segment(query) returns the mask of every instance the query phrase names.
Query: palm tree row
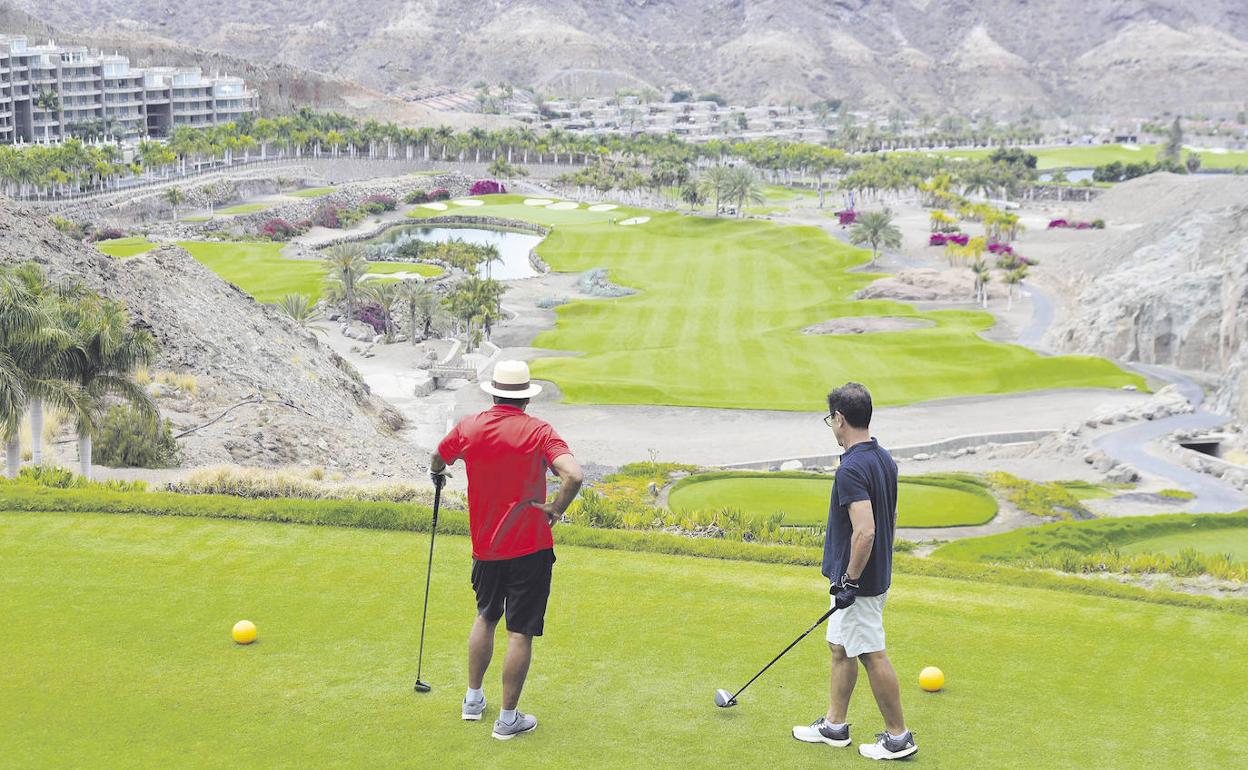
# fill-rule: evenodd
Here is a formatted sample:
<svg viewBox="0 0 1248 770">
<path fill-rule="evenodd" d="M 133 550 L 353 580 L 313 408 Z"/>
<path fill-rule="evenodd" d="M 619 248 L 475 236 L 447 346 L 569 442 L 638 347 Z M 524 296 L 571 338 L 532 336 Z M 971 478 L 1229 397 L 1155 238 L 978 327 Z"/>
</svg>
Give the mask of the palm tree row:
<svg viewBox="0 0 1248 770">
<path fill-rule="evenodd" d="M 154 359 L 155 342 L 148 332 L 133 329 L 123 305 L 97 296 L 72 283 L 51 284 L 36 265 L 29 263 L 18 266 L 0 266 L 0 427 L 6 446 L 6 476 L 15 477 L 21 460 L 20 429 L 24 415 L 30 413 L 33 463 L 42 464 L 43 409 L 46 403 L 69 412 L 76 426 L 81 474 L 91 477 L 92 440 L 106 405 L 117 400 L 128 402 L 155 419 L 156 409 L 149 395 L 131 379 L 132 372 Z"/>
</svg>

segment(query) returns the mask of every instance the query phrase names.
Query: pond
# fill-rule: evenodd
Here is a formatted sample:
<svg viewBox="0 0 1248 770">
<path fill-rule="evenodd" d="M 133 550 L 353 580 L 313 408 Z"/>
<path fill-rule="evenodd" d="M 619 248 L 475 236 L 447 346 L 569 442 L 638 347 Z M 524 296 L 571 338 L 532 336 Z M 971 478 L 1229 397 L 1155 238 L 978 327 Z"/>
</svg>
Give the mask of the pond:
<svg viewBox="0 0 1248 770">
<path fill-rule="evenodd" d="M 482 269 L 481 274 L 500 280 L 511 280 L 532 277 L 537 275 L 529 259 L 529 254 L 542 240 L 541 236 L 527 233 L 474 228 L 435 227 L 415 225 L 390 229 L 370 243 L 400 244 L 416 240 L 433 243 L 442 243 L 455 239 L 478 245 L 491 245 L 497 248 L 502 260 Z"/>
<path fill-rule="evenodd" d="M 1073 168 L 1064 170 L 1069 183 L 1077 183 L 1086 180 L 1092 180 L 1094 168 Z M 1052 172 L 1040 173 L 1038 180 L 1044 182 L 1052 180 Z"/>
</svg>

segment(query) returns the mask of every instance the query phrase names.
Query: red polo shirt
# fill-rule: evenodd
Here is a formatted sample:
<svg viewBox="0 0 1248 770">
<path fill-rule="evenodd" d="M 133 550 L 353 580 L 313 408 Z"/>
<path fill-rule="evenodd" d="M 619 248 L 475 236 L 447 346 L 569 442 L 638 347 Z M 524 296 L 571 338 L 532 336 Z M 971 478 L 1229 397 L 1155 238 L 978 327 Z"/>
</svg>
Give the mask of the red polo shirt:
<svg viewBox="0 0 1248 770">
<path fill-rule="evenodd" d="M 544 513 L 528 502 L 546 502 L 546 470 L 558 456 L 569 453 L 568 446 L 548 423 L 528 415 L 518 407 L 497 404 L 492 409 L 462 419 L 439 444 L 438 453 L 448 465 L 462 458 L 467 467 L 469 515 L 474 559 L 490 561 L 516 558 L 553 547 L 551 529 Z"/>
</svg>

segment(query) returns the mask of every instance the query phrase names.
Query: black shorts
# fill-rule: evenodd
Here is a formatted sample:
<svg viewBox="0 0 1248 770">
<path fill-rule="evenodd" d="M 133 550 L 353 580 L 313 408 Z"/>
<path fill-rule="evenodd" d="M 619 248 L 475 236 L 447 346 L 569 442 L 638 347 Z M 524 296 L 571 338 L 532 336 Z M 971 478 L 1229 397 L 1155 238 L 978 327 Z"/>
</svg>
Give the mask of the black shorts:
<svg viewBox="0 0 1248 770">
<path fill-rule="evenodd" d="M 472 585 L 476 594 L 478 613 L 490 622 L 497 622 L 505 613 L 507 631 L 533 636 L 541 636 L 544 628 L 544 616 L 550 591 L 553 565 L 556 559 L 553 550 L 549 549 L 512 559 L 489 561 L 474 560 L 471 576 Z"/>
</svg>

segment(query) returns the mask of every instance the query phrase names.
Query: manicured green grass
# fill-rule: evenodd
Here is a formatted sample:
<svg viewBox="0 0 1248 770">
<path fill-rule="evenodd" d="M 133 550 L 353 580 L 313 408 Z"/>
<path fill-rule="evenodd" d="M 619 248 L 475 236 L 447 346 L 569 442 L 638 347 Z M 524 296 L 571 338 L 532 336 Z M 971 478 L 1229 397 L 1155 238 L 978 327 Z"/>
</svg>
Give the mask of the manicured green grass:
<svg viewBox="0 0 1248 770">
<path fill-rule="evenodd" d="M 728 472 L 698 475 L 684 479 L 671 491 L 668 506 L 675 510 L 714 510 L 736 508 L 746 513 L 768 515 L 780 512 L 785 514 L 783 523 L 797 525 L 826 524 L 832 480 L 830 476 Z M 938 527 L 982 524 L 992 519 L 998 510 L 996 500 L 980 487 L 920 477 L 901 478 L 899 485 L 898 527 Z"/>
<path fill-rule="evenodd" d="M 96 242 L 97 249 L 105 254 L 119 258 L 131 257 L 148 251 L 156 247 L 156 244 L 141 236 L 134 236 L 123 238 Z"/>
<path fill-rule="evenodd" d="M 788 731 L 826 708 L 827 651 L 819 639 L 807 639 L 755 684 L 731 712 L 713 707 L 712 689 L 739 685 L 826 607 L 826 582 L 817 569 L 562 547 L 552 599 L 521 706 L 540 716 L 539 730 L 503 746 L 487 736 L 498 707 L 501 648 L 486 679 L 487 721 L 464 724 L 458 716 L 465 666 L 464 640 L 473 614 L 467 538 L 438 537 L 423 670 L 434 692 L 412 693 L 427 536 L 411 533 L 123 515 L 0 513 L 0 598 L 7 620 L 0 628 L 0 656 L 17 663 L 0 674 L 0 701 L 22 706 L 7 710 L 0 751 L 15 766 L 200 766 L 289 764 L 293 766 L 487 766 L 505 749 L 507 765 L 565 767 L 825 767 L 838 753 L 793 741 Z M 1029 588 L 898 574 L 885 613 L 892 658 L 902 681 L 907 720 L 923 746 L 917 761 L 935 767 L 1034 767 L 1039 756 L 1046 767 L 1234 767 L 1248 762 L 1248 748 L 1223 736 L 1227 726 L 1248 718 L 1248 706 L 1227 673 L 1240 666 L 1248 616 Z M 881 728 L 865 677 L 861 677 L 850 711 L 859 740 Z M 924 665 L 941 665 L 948 678 L 944 693 L 922 694 L 915 680 Z M 228 628 L 241 617 L 257 622 L 260 641 L 248 648 L 233 645 Z M 1183 741 L 1155 741 L 1157 721 L 1163 717 L 1183 726 Z M 1173 649 L 1200 649 L 1201 655 L 1173 655 Z M 1058 649 L 1088 651 L 1055 659 Z"/>
<path fill-rule="evenodd" d="M 968 561 L 1008 563 L 1026 561 L 1057 551 L 1092 553 L 1114 549 L 1125 550 L 1132 544 L 1150 540 L 1160 542 L 1175 536 L 1193 537 L 1206 534 L 1208 543 L 1224 539 L 1228 542 L 1242 542 L 1248 534 L 1248 511 L 1231 514 L 1172 514 L 1059 522 L 976 538 L 967 538 L 942 545 L 932 553 L 935 557 Z"/>
<path fill-rule="evenodd" d="M 212 217 L 208 215 L 193 215 L 189 216 L 180 217 L 178 221 L 189 223 L 199 223 L 211 221 Z"/>
<path fill-rule="evenodd" d="M 1120 548 L 1125 553 L 1160 553 L 1175 555 L 1185 549 L 1190 548 L 1202 553 L 1214 555 L 1221 554 L 1229 554 L 1234 561 L 1248 562 L 1248 526 L 1237 529 L 1226 529 L 1179 532 L 1130 542 Z"/>
<path fill-rule="evenodd" d="M 303 294 L 314 301 L 320 298 L 328 268 L 318 261 L 288 259 L 280 255 L 284 244 L 272 242 L 226 242 L 192 241 L 178 243 L 198 260 L 222 277 L 263 303 L 275 302 L 288 294 Z M 399 273 L 413 273 L 424 276 L 438 275 L 442 270 L 436 266 L 413 263 L 376 263 L 369 264 L 369 273 L 387 275 Z"/>
<path fill-rule="evenodd" d="M 1069 387 L 1144 385 L 1143 380 L 1102 359 L 1082 356 L 1041 356 L 1022 347 L 985 341 L 978 334 L 994 325 L 992 315 L 972 310 L 922 312 L 898 301 L 853 301 L 853 293 L 879 277 L 849 270 L 867 262 L 867 253 L 840 243 L 818 227 L 783 226 L 760 220 L 731 220 L 621 208 L 610 212 L 560 211 L 524 206 L 519 196 L 490 196 L 485 207 L 448 213 L 517 219 L 556 226 L 537 251 L 556 270 L 576 272 L 605 266 L 612 282 L 640 290 L 634 297 L 569 303 L 557 308 L 558 328 L 538 335 L 535 346 L 585 355 L 540 359 L 533 364 L 534 375 L 557 382 L 567 401 L 579 403 L 642 404 L 793 410 L 819 410 L 830 384 L 854 380 L 868 384 L 878 406 L 964 395 Z M 856 335 L 802 335 L 800 329 L 836 316 L 886 315 L 929 319 L 935 326 L 910 331 Z M 638 215 L 651 217 L 647 223 L 628 227 L 609 223 Z M 420 207 L 413 212 L 423 218 L 440 214 Z"/>
<path fill-rule="evenodd" d="M 316 187 L 312 188 L 306 188 L 285 193 L 288 196 L 306 198 L 311 198 L 320 197 L 332 193 L 337 188 L 331 187 Z"/>
<path fill-rule="evenodd" d="M 1087 146 L 1046 148 L 1024 148 L 1038 157 L 1037 168 L 1041 170 L 1074 167 L 1093 167 L 1113 162 L 1130 163 L 1156 160 L 1160 145 L 1140 145 L 1138 150 L 1130 150 L 1119 144 Z M 1225 153 L 1215 153 L 1206 150 L 1198 152 L 1203 167 L 1217 169 L 1248 168 L 1248 151 L 1229 151 Z M 934 154 L 944 155 L 954 158 L 977 159 L 986 158 L 994 149 L 956 149 L 935 151 Z M 1184 150 L 1185 157 L 1189 151 Z"/>
<path fill-rule="evenodd" d="M 272 207 L 273 204 L 267 203 L 252 203 L 248 204 L 241 204 L 215 210 L 217 214 L 226 215 L 235 215 L 259 212 Z"/>
</svg>

